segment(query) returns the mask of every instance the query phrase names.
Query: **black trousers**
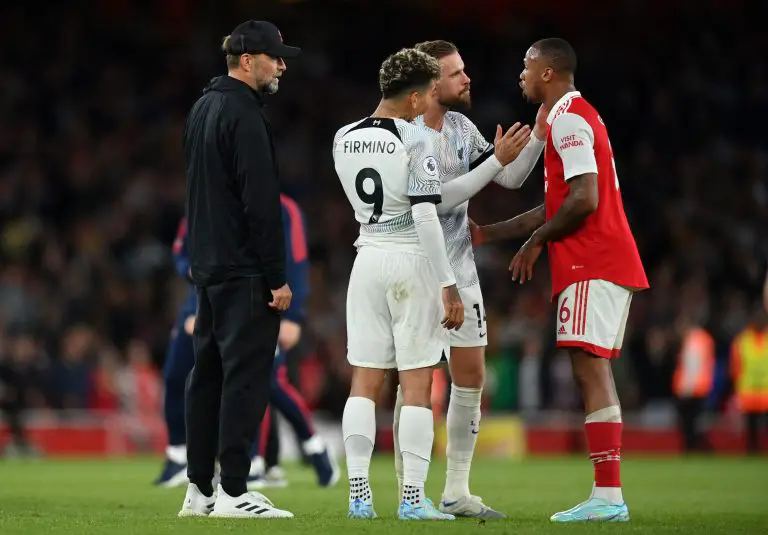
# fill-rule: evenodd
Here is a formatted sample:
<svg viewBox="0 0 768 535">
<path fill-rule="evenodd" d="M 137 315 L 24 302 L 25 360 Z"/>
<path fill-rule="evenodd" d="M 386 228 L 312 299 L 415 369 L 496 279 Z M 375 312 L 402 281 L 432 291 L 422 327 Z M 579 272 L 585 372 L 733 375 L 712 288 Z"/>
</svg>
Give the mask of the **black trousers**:
<svg viewBox="0 0 768 535">
<path fill-rule="evenodd" d="M 230 496 L 238 496 L 246 491 L 246 481 L 250 468 L 250 452 L 256 431 L 264 415 L 270 397 L 270 381 L 280 323 L 280 314 L 268 306 L 272 296 L 262 276 L 231 280 L 197 289 L 198 305 L 193 340 L 195 355 L 195 364 L 189 375 L 186 388 L 186 413 L 188 476 L 191 483 L 195 483 L 202 492 L 208 495 L 214 473 L 215 460 L 218 454 L 221 471 L 221 486 Z"/>
<path fill-rule="evenodd" d="M 768 413 L 745 413 L 747 448 L 748 453 L 756 453 L 760 451 L 760 443 L 759 439 L 760 435 L 760 427 L 761 423 L 768 429 Z"/>
<path fill-rule="evenodd" d="M 710 449 L 707 437 L 701 433 L 699 425 L 699 420 L 704 408 L 705 402 L 705 398 L 678 398 L 677 403 L 679 429 L 683 438 L 684 449 L 686 452 L 701 451 L 707 451 Z"/>
</svg>

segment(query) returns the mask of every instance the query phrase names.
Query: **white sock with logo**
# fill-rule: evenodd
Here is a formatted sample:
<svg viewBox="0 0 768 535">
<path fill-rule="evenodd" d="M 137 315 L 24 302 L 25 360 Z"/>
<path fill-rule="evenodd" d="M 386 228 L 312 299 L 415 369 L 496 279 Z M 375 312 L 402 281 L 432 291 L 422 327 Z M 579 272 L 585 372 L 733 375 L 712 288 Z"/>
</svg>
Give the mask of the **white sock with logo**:
<svg viewBox="0 0 768 535">
<path fill-rule="evenodd" d="M 415 406 L 404 406 L 401 411 L 399 441 L 403 459 L 403 482 L 401 499 L 408 501 L 412 506 L 423 506 L 425 502 L 424 489 L 429 467 L 434 437 L 434 421 L 431 409 Z"/>
<path fill-rule="evenodd" d="M 361 397 L 349 397 L 345 406 L 342 421 L 342 428 L 350 490 L 349 495 L 350 503 L 358 498 L 367 503 L 372 503 L 372 494 L 369 484 L 369 470 L 375 442 L 376 429 L 375 404 L 372 400 Z"/>
<path fill-rule="evenodd" d="M 469 388 L 452 385 L 446 423 L 447 429 L 447 463 L 446 480 L 443 498 L 447 501 L 470 495 L 469 484 L 470 469 L 480 427 L 482 388 Z"/>
</svg>

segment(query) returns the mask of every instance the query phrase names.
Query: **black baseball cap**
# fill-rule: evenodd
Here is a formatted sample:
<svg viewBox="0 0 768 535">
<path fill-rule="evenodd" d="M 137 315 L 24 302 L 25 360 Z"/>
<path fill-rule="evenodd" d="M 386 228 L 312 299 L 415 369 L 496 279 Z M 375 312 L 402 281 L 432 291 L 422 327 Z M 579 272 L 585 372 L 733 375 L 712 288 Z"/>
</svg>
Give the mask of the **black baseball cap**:
<svg viewBox="0 0 768 535">
<path fill-rule="evenodd" d="M 273 57 L 290 58 L 297 57 L 301 52 L 301 48 L 284 45 L 280 31 L 274 24 L 264 21 L 249 20 L 237 26 L 230 35 L 229 45 L 226 54 L 234 55 L 265 53 Z"/>
</svg>

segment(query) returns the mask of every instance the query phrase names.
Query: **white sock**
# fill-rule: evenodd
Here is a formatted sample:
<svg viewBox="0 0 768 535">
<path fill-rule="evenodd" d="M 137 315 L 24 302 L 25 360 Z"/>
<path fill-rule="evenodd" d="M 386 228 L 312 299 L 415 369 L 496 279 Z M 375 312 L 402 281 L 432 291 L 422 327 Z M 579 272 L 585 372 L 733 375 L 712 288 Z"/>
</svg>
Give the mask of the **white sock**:
<svg viewBox="0 0 768 535">
<path fill-rule="evenodd" d="M 431 409 L 415 406 L 402 406 L 399 427 L 399 444 L 403 460 L 403 498 L 413 505 L 424 505 L 424 488 L 428 472 L 434 438 L 434 423 Z"/>
<path fill-rule="evenodd" d="M 263 457 L 259 456 L 256 456 L 252 458 L 249 472 L 249 476 L 263 476 L 265 473 L 265 461 Z"/>
<path fill-rule="evenodd" d="M 621 487 L 597 487 L 593 485 L 591 497 L 595 498 L 599 498 L 616 505 L 624 503 L 624 501 Z"/>
<path fill-rule="evenodd" d="M 482 388 L 468 388 L 452 385 L 447 416 L 447 446 L 446 450 L 447 462 L 446 481 L 443 496 L 451 500 L 470 495 L 469 484 L 470 469 L 480 427 Z"/>
<path fill-rule="evenodd" d="M 186 465 L 187 463 L 187 452 L 186 445 L 180 445 L 172 446 L 170 445 L 166 447 L 166 458 L 171 461 L 177 464 Z"/>
<path fill-rule="evenodd" d="M 399 425 L 402 407 L 403 407 L 403 396 L 401 386 L 398 385 L 397 390 L 395 406 L 394 410 L 393 427 L 395 467 L 398 484 L 398 494 L 402 499 L 403 475 L 403 457 L 400 450 L 399 439 Z"/>
<path fill-rule="evenodd" d="M 345 405 L 342 422 L 342 427 L 348 475 L 350 487 L 349 498 L 350 502 L 358 498 L 369 503 L 372 502 L 372 495 L 369 483 L 369 471 L 375 440 L 376 425 L 375 416 L 375 404 L 372 400 L 361 397 L 350 397 Z"/>
</svg>

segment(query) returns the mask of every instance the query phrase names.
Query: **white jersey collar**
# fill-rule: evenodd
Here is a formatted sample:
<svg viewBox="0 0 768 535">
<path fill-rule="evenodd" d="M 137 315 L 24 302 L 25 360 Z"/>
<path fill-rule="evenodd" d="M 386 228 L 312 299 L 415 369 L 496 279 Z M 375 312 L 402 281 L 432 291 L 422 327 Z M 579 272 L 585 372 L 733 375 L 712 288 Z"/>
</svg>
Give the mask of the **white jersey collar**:
<svg viewBox="0 0 768 535">
<path fill-rule="evenodd" d="M 559 109 L 571 99 L 576 97 L 580 97 L 581 95 L 579 91 L 570 91 L 563 95 L 553 106 L 548 115 L 547 120 L 547 124 L 551 125 L 555 117 L 558 113 Z"/>
</svg>

